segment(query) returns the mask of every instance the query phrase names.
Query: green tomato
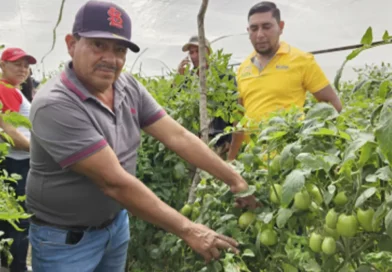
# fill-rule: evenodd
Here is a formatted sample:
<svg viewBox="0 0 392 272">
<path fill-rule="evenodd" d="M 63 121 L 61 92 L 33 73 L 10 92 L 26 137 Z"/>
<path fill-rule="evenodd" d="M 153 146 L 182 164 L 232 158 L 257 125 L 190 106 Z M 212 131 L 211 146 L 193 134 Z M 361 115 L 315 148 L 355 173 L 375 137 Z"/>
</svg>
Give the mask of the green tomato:
<svg viewBox="0 0 392 272">
<path fill-rule="evenodd" d="M 206 202 L 213 199 L 214 197 L 209 193 L 208 193 L 204 195 L 203 199 L 203 203 L 207 203 Z"/>
<path fill-rule="evenodd" d="M 274 187 L 278 196 L 276 195 L 274 190 L 272 186 L 270 188 L 270 198 L 271 202 L 275 204 L 279 204 L 279 199 L 281 199 L 282 195 L 282 186 L 279 184 L 274 184 Z"/>
<path fill-rule="evenodd" d="M 192 210 L 192 206 L 188 204 L 184 205 L 180 211 L 182 215 L 186 216 L 187 217 L 191 214 Z"/>
<path fill-rule="evenodd" d="M 263 231 L 262 232 L 260 236 L 260 240 L 261 244 L 265 245 L 266 246 L 272 246 L 276 244 L 278 240 L 277 234 L 276 231 L 275 231 L 271 229 L 267 229 Z"/>
<path fill-rule="evenodd" d="M 326 235 L 324 236 L 329 236 L 334 238 L 335 239 L 339 239 L 339 234 L 336 229 L 329 228 L 327 225 L 324 225 L 324 230 Z"/>
<path fill-rule="evenodd" d="M 281 170 L 280 163 L 280 155 L 276 155 L 271 162 L 270 167 L 269 165 L 269 170 L 272 176 L 279 174 L 280 170 Z"/>
<path fill-rule="evenodd" d="M 317 212 L 319 208 L 319 207 L 315 202 L 311 202 L 311 206 L 310 204 L 309 209 L 311 212 Z"/>
<path fill-rule="evenodd" d="M 314 252 L 319 253 L 321 251 L 321 247 L 323 239 L 323 237 L 321 235 L 314 232 L 310 235 L 309 242 L 309 246 Z"/>
<path fill-rule="evenodd" d="M 345 191 L 341 191 L 343 192 L 339 192 L 335 197 L 333 201 L 335 205 L 340 206 L 344 206 L 348 201 L 348 199 L 345 193 Z"/>
<path fill-rule="evenodd" d="M 359 223 L 364 230 L 368 232 L 372 232 L 373 230 L 372 222 L 373 218 L 375 212 L 373 208 L 370 208 L 365 211 L 361 209 L 358 209 L 357 214 L 357 218 Z"/>
<path fill-rule="evenodd" d="M 323 241 L 322 244 L 321 249 L 322 247 L 322 252 L 326 254 L 327 255 L 331 255 L 335 254 L 336 250 L 336 242 L 334 238 L 330 237 L 326 237 Z"/>
<path fill-rule="evenodd" d="M 252 149 L 252 153 L 255 155 L 258 155 L 260 152 L 261 154 L 262 148 L 258 146 L 256 146 Z"/>
<path fill-rule="evenodd" d="M 254 160 L 254 155 L 252 154 L 243 154 L 241 160 L 245 165 L 249 166 L 253 164 Z"/>
<path fill-rule="evenodd" d="M 337 222 L 338 218 L 338 214 L 336 213 L 334 209 L 330 209 L 327 214 L 325 219 L 326 221 L 326 225 L 330 228 L 335 229 L 336 227 Z"/>
<path fill-rule="evenodd" d="M 336 229 L 339 234 L 340 235 L 344 237 L 353 237 L 356 235 L 358 227 L 358 222 L 356 218 L 352 215 L 341 214 L 338 218 L 338 223 L 337 221 Z"/>
<path fill-rule="evenodd" d="M 296 157 L 301 151 L 301 146 L 297 144 L 298 145 L 294 145 L 291 149 L 291 153 L 295 155 Z"/>
<path fill-rule="evenodd" d="M 313 184 L 311 184 L 309 189 L 308 189 L 312 197 L 316 204 L 321 205 L 323 202 L 323 198 L 320 191 L 317 186 L 316 186 Z"/>
<path fill-rule="evenodd" d="M 243 229 L 247 228 L 256 218 L 256 215 L 252 212 L 248 211 L 244 213 L 239 217 L 238 223 L 240 228 Z"/>
<path fill-rule="evenodd" d="M 192 211 L 191 220 L 194 221 L 199 217 L 200 213 L 200 209 L 197 207 L 193 207 Z"/>
<path fill-rule="evenodd" d="M 302 192 L 299 192 L 295 194 L 294 201 L 294 207 L 300 210 L 307 210 L 309 207 L 311 203 L 311 201 L 309 193 L 306 191 Z"/>
</svg>

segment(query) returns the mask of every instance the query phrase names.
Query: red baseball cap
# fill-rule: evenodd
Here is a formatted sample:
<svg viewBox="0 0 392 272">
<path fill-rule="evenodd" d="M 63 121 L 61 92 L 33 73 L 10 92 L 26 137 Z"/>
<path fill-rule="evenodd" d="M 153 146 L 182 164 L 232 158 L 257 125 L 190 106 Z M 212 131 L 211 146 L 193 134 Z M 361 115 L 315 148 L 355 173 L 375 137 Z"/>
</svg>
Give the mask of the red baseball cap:
<svg viewBox="0 0 392 272">
<path fill-rule="evenodd" d="M 16 61 L 24 57 L 26 57 L 30 65 L 31 64 L 35 64 L 37 63 L 36 59 L 32 56 L 27 54 L 26 52 L 19 48 L 7 48 L 7 49 L 3 51 L 1 58 L 2 61 L 9 61 L 11 62 Z"/>
</svg>

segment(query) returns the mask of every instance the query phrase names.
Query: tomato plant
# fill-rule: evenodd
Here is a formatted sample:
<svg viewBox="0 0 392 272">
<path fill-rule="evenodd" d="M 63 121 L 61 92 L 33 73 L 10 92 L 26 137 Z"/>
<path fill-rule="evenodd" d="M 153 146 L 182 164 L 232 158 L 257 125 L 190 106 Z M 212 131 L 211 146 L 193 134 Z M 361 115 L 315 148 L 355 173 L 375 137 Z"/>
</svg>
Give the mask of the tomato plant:
<svg viewBox="0 0 392 272">
<path fill-rule="evenodd" d="M 181 239 L 132 218 L 131 271 L 234 271 L 280 272 L 289 271 L 323 272 L 354 271 L 388 271 L 392 249 L 392 154 L 390 150 L 392 143 L 392 68 L 388 65 L 370 66 L 358 71 L 358 81 L 337 83 L 344 107 L 340 114 L 331 105 L 316 102 L 310 94 L 303 109 L 294 107 L 276 112 L 267 120 L 260 123 L 258 130 L 252 132 L 251 141 L 243 146 L 241 155 L 230 165 L 248 181 L 251 188 L 241 196 L 253 194 L 263 205 L 252 212 L 234 207 L 234 196 L 226 185 L 206 173 L 202 173 L 202 180 L 197 189 L 197 198 L 191 209 L 183 210 L 191 220 L 207 225 L 218 232 L 232 237 L 240 243 L 241 254 L 236 255 L 231 252 L 222 252 L 220 259 L 206 265 L 201 257 L 191 251 Z M 138 174 L 154 192 L 178 210 L 183 209 L 191 176 L 194 169 L 151 138 L 144 135 L 139 158 Z M 198 129 L 197 81 L 188 83 L 185 91 L 169 87 L 173 81 L 179 83 L 183 78 L 175 75 L 170 83 L 165 79 L 143 79 L 144 84 L 175 119 L 196 134 Z M 219 115 L 235 121 L 236 94 L 224 91 L 234 83 L 227 81 L 222 82 L 211 74 L 209 83 L 213 91 L 209 95 L 209 116 Z M 227 63 L 226 58 L 219 67 L 223 68 Z M 217 61 L 225 55 L 217 56 Z M 246 120 L 242 119 L 240 123 L 245 124 Z"/>
<path fill-rule="evenodd" d="M 20 196 L 16 197 L 15 189 L 12 185 L 13 183 L 17 183 L 20 177 L 17 173 L 9 173 L 1 167 L 0 172 L 0 220 L 7 221 L 18 231 L 23 231 L 15 224 L 21 219 L 26 219 L 31 216 L 25 211 L 20 203 L 25 201 L 25 196 Z M 2 119 L 6 122 L 18 127 L 25 127 L 30 129 L 31 127 L 30 121 L 25 117 L 15 112 L 9 112 L 0 114 Z M 13 241 L 11 238 L 3 238 L 4 233 L 0 230 L 0 253 L 1 251 L 6 259 L 9 264 L 13 259 L 9 249 Z M 0 134 L 3 140 L 0 144 L 0 165 L 8 153 L 13 143 L 12 139 L 2 130 Z M 2 106 L 0 102 L 0 109 Z"/>
</svg>

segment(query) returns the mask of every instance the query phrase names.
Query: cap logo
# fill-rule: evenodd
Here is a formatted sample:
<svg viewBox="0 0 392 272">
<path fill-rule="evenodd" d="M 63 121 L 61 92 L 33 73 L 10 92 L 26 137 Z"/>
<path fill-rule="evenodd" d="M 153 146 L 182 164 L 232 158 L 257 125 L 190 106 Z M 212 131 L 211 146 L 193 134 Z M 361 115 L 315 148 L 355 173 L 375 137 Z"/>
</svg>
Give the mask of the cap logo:
<svg viewBox="0 0 392 272">
<path fill-rule="evenodd" d="M 107 13 L 109 17 L 108 20 L 110 22 L 109 25 L 117 28 L 122 29 L 123 27 L 123 19 L 121 18 L 122 14 L 121 12 L 114 7 L 111 7 L 108 11 Z"/>
</svg>

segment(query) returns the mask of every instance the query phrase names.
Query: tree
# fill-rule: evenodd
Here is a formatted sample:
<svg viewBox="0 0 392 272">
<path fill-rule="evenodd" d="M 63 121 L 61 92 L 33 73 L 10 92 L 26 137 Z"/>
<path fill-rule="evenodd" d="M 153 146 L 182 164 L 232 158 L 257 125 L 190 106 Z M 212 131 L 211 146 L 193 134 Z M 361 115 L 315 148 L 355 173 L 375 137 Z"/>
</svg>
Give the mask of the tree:
<svg viewBox="0 0 392 272">
<path fill-rule="evenodd" d="M 208 126 L 207 103 L 207 97 L 206 74 L 206 53 L 205 38 L 204 21 L 205 15 L 208 5 L 208 0 L 203 0 L 197 17 L 198 25 L 199 47 L 199 72 L 200 94 L 200 101 L 199 105 L 200 109 L 200 124 L 201 138 L 207 145 L 208 141 Z M 193 203 L 195 199 L 195 192 L 196 188 L 200 181 L 200 169 L 197 169 L 194 176 L 190 190 L 188 200 L 189 203 Z"/>
</svg>

